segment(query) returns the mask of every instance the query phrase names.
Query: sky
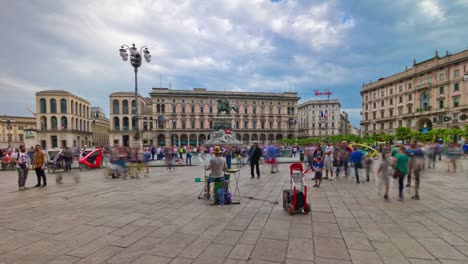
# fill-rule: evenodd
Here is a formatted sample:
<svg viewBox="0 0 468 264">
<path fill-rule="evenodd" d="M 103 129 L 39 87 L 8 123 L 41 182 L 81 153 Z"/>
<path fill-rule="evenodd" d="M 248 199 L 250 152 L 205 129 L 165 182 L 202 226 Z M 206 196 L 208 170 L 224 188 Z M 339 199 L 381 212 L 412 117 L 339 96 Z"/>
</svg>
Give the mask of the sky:
<svg viewBox="0 0 468 264">
<path fill-rule="evenodd" d="M 325 0 L 321 1 L 309 0 L 210 0 L 138 0 L 132 1 L 110 0 L 19 0 L 11 1 L 3 0 L 0 12 L 0 32 L 3 50 L 0 60 L 0 115 L 31 115 L 26 108 L 35 109 L 35 93 L 42 90 L 55 89 L 66 90 L 89 100 L 91 104 L 109 111 L 109 93 L 134 90 L 134 74 L 129 61 L 124 62 L 118 54 L 121 44 L 148 46 L 152 56 L 151 63 L 142 62 L 138 76 L 140 94 L 147 97 L 154 86 L 188 90 L 198 87 L 222 91 L 297 92 L 302 100 L 327 98 L 314 96 L 314 91 L 328 89 L 333 93 L 329 99 L 340 99 L 343 110 L 348 112 L 353 125 L 359 126 L 361 105 L 360 91 L 363 83 L 400 72 L 413 64 L 413 60 L 422 61 L 433 57 L 437 49 L 441 55 L 447 51 L 454 53 L 468 48 L 466 29 L 468 22 L 468 0 Z"/>
</svg>

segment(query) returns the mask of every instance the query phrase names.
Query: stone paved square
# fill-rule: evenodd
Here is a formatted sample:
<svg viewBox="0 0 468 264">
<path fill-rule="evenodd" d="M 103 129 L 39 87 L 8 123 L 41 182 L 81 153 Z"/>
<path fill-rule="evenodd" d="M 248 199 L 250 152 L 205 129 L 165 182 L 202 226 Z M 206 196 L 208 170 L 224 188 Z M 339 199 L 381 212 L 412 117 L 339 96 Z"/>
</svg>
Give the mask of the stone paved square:
<svg viewBox="0 0 468 264">
<path fill-rule="evenodd" d="M 51 184 L 45 189 L 31 189 L 24 192 L 17 192 L 15 172 L 0 172 L 0 264 L 9 263 L 54 263 L 201 263 L 291 263 L 296 264 L 403 263 L 468 263 L 468 175 L 464 173 L 446 174 L 442 162 L 437 169 L 424 170 L 421 185 L 421 201 L 409 200 L 413 188 L 405 188 L 406 200 L 399 202 L 396 197 L 396 182 L 392 180 L 389 201 L 385 201 L 380 193 L 378 181 L 357 185 L 351 176 L 323 182 L 321 187 L 309 189 L 312 212 L 308 215 L 288 215 L 282 208 L 282 190 L 289 188 L 288 163 L 282 163 L 278 174 L 270 174 L 267 165 L 263 165 L 261 179 L 249 179 L 249 167 L 242 167 L 239 186 L 242 197 L 233 197 L 239 204 L 220 206 L 209 206 L 210 201 L 197 198 L 203 183 L 195 183 L 194 178 L 204 173 L 202 166 L 180 167 L 170 173 L 164 168 L 152 167 L 149 177 L 138 179 L 112 179 L 107 177 L 104 169 L 81 172 L 82 183 L 75 183 L 70 175 L 64 174 L 64 185 L 54 185 L 54 174 L 47 175 Z M 33 185 L 36 178 L 30 177 L 27 186 Z M 463 160 L 463 165 L 468 168 L 468 160 Z"/>
</svg>

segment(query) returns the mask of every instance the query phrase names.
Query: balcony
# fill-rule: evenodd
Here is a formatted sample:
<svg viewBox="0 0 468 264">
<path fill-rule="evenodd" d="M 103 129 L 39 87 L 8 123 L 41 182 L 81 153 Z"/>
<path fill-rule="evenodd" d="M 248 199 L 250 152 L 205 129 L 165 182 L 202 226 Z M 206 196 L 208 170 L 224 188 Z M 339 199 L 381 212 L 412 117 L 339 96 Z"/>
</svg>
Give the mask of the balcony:
<svg viewBox="0 0 468 264">
<path fill-rule="evenodd" d="M 432 88 L 432 83 L 424 83 L 426 84 L 419 85 L 415 88 L 419 91 L 422 90 L 427 90 Z"/>
</svg>

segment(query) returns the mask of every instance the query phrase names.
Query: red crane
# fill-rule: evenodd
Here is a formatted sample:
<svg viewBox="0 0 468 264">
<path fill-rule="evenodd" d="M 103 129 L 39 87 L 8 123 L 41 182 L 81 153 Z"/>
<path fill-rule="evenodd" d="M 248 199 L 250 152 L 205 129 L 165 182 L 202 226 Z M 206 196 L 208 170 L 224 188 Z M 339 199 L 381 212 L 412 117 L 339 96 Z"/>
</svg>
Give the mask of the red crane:
<svg viewBox="0 0 468 264">
<path fill-rule="evenodd" d="M 332 91 L 331 93 L 328 89 L 324 89 L 326 90 L 323 92 L 324 93 L 322 94 L 327 96 L 327 100 L 329 100 L 330 95 L 332 95 Z"/>
<path fill-rule="evenodd" d="M 315 96 L 319 96 L 324 94 L 318 90 L 314 90 L 314 91 Z"/>
</svg>

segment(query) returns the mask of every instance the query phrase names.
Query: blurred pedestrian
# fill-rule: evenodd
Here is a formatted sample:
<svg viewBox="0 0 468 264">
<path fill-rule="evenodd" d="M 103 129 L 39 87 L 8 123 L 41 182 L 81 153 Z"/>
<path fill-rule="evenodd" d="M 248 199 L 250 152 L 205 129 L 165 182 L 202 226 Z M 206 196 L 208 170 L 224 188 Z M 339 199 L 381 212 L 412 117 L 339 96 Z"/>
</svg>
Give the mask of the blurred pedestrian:
<svg viewBox="0 0 468 264">
<path fill-rule="evenodd" d="M 35 147 L 34 160 L 34 167 L 37 178 L 37 184 L 33 187 L 35 188 L 39 187 L 42 188 L 47 186 L 47 179 L 45 171 L 45 167 L 47 162 L 47 158 L 45 153 L 42 151 L 42 147 L 40 145 L 36 145 Z M 42 186 L 41 183 L 41 179 L 42 181 Z"/>
</svg>

